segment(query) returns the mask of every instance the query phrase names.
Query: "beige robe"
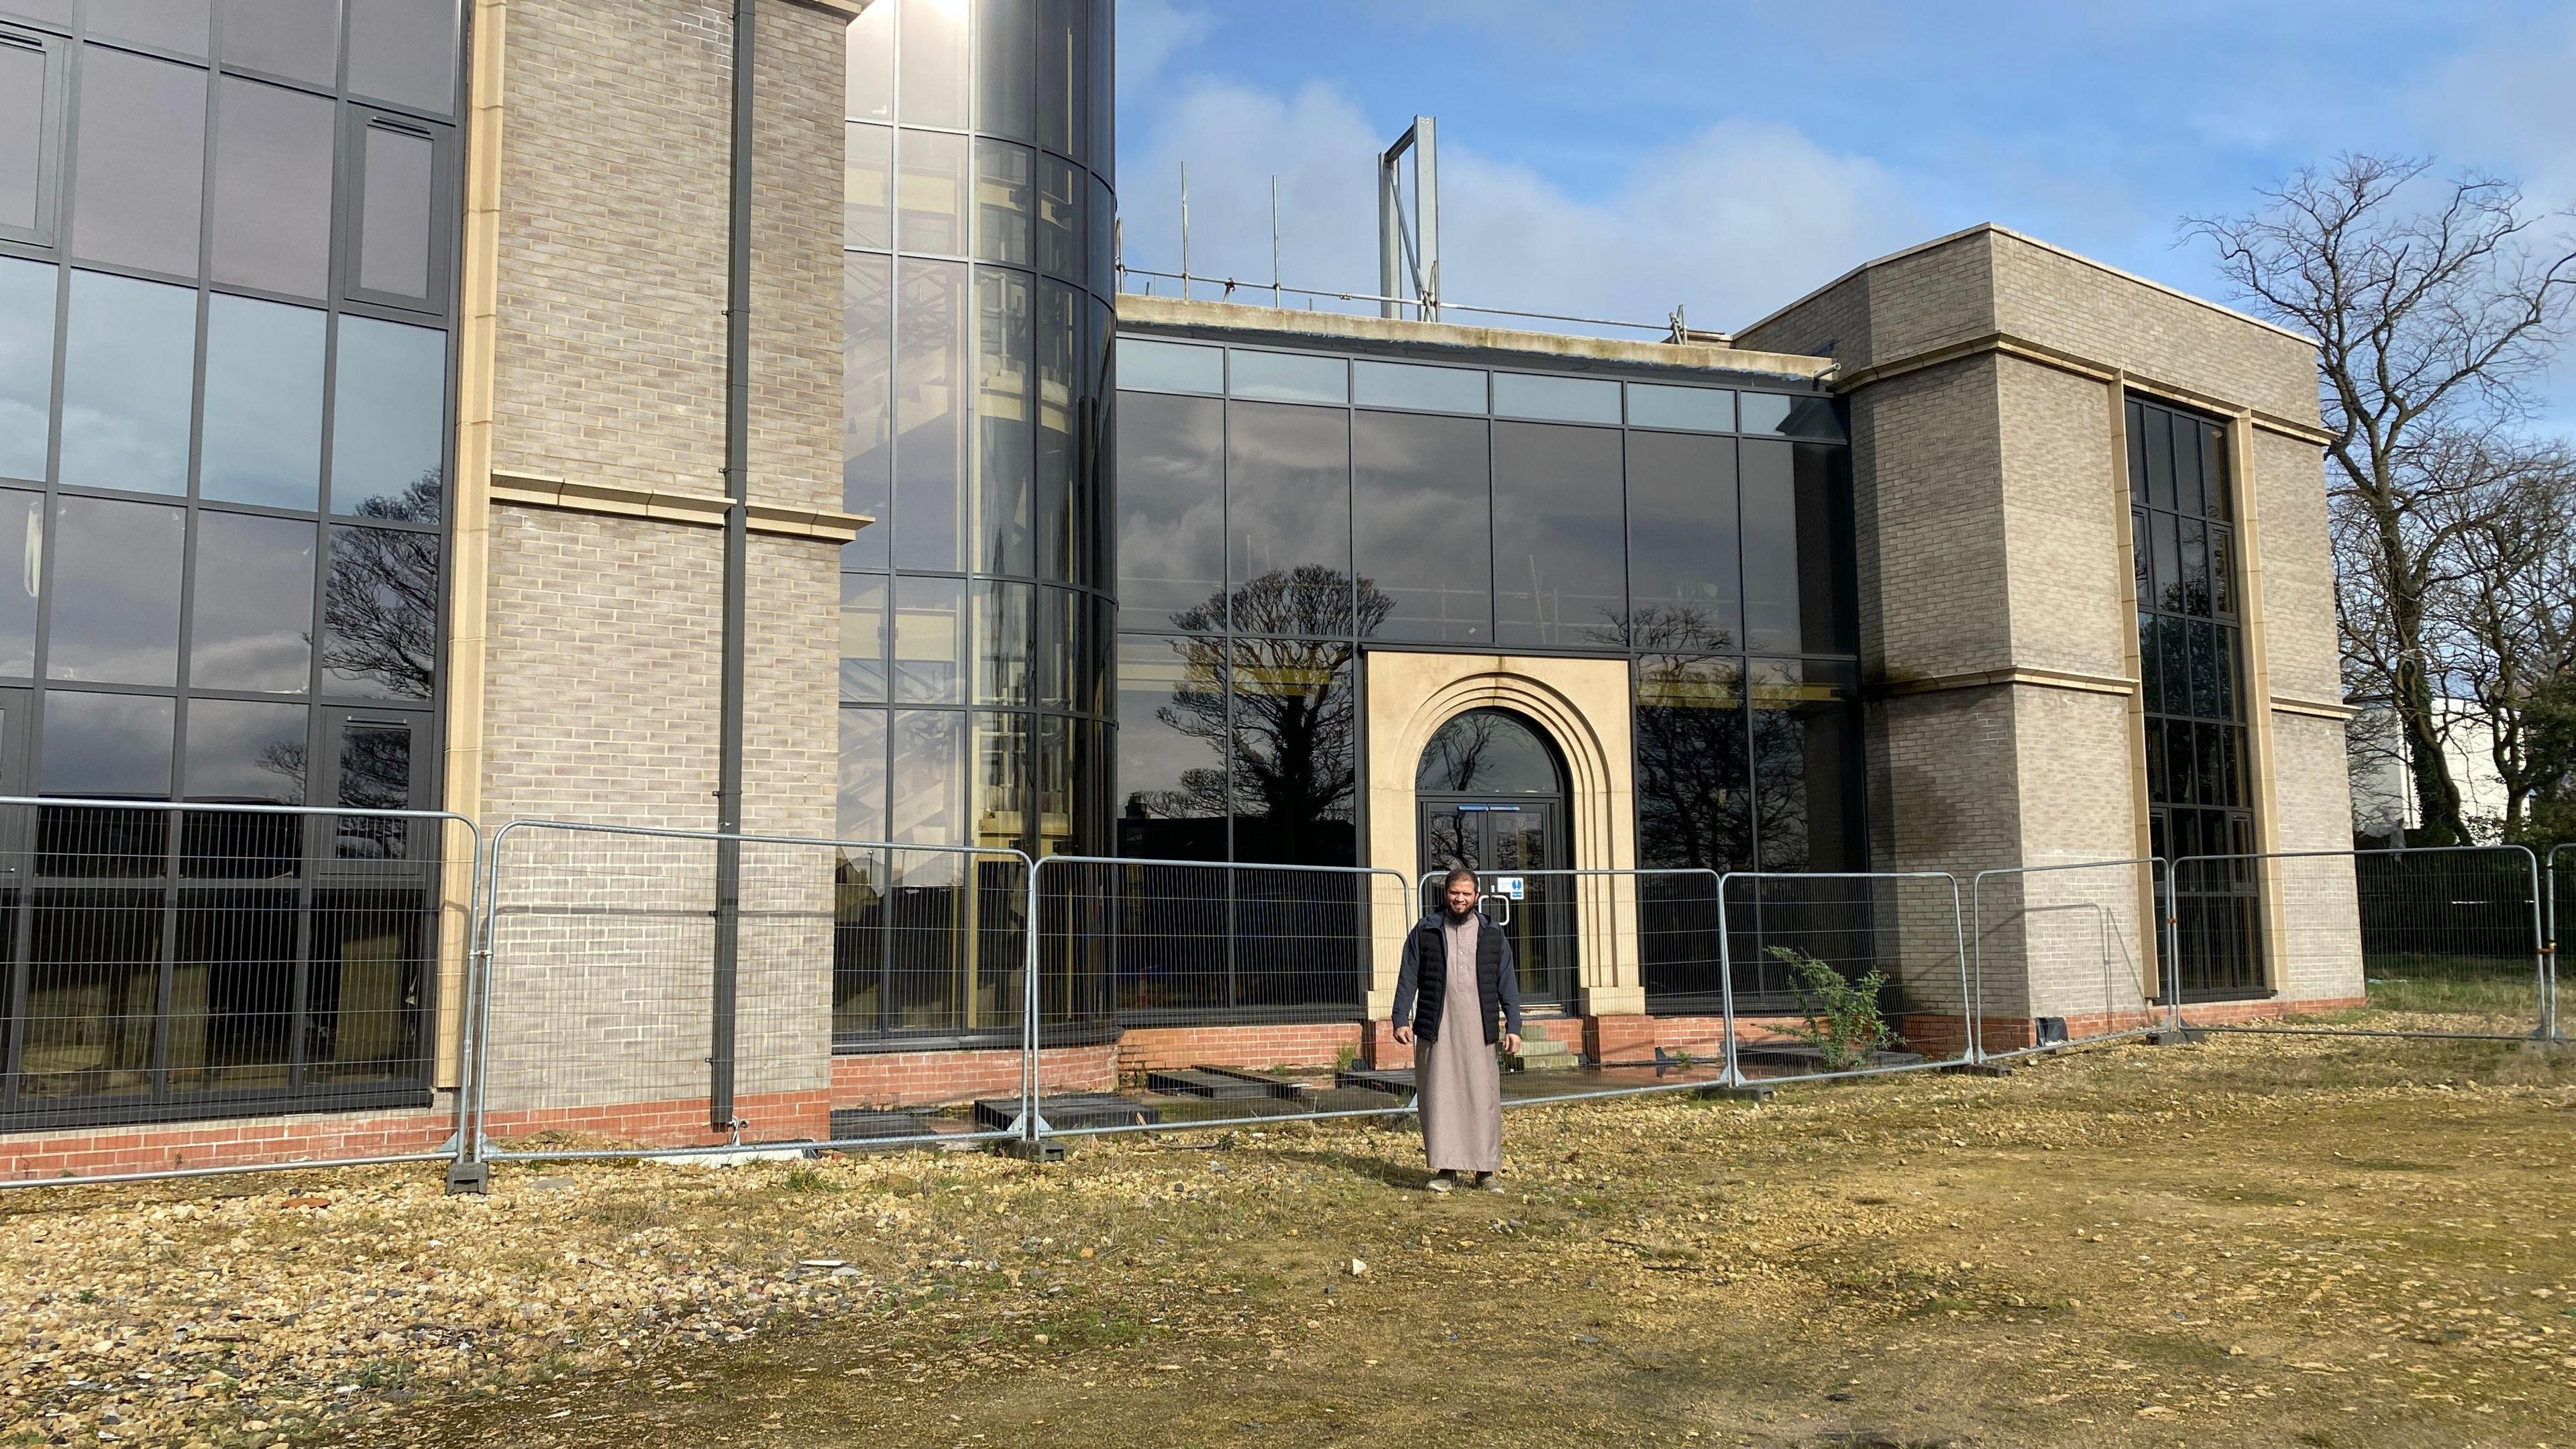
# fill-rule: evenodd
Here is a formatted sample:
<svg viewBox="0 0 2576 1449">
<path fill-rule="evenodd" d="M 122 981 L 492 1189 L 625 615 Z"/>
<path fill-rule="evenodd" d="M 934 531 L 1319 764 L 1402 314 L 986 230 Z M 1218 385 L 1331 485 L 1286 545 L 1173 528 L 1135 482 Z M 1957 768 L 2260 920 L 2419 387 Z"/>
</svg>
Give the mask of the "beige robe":
<svg viewBox="0 0 2576 1449">
<path fill-rule="evenodd" d="M 1477 1173 L 1498 1171 L 1501 1163 L 1500 1067 L 1493 1047 L 1484 1041 L 1476 965 L 1478 932 L 1488 928 L 1480 913 L 1471 913 L 1462 924 L 1441 920 L 1446 970 L 1439 1039 L 1416 1047 L 1416 1076 L 1427 1163 L 1433 1170 Z"/>
</svg>

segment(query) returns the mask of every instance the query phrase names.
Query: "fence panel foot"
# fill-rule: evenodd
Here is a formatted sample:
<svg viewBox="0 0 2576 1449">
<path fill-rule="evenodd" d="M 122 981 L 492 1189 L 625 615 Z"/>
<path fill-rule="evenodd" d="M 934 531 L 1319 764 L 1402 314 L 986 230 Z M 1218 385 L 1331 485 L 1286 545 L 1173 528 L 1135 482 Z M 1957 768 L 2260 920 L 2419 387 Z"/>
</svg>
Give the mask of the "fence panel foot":
<svg viewBox="0 0 2576 1449">
<path fill-rule="evenodd" d="M 994 1143 L 994 1149 L 1002 1155 L 1018 1160 L 1046 1163 L 1061 1162 L 1067 1158 L 1067 1147 L 1060 1138 L 1009 1138 Z"/>
<path fill-rule="evenodd" d="M 2147 1044 L 2158 1046 L 2198 1045 L 2207 1038 L 2207 1032 L 2174 1026 L 2157 1026 L 2146 1031 L 2143 1038 Z"/>
<path fill-rule="evenodd" d="M 458 1161 L 450 1164 L 446 1176 L 445 1190 L 448 1195 L 488 1195 L 490 1183 L 489 1163 L 480 1161 Z"/>
<path fill-rule="evenodd" d="M 1742 1085 L 1712 1085 L 1694 1090 L 1693 1095 L 1704 1100 L 1742 1101 L 1757 1105 L 1767 1104 L 1777 1090 L 1773 1085 L 1762 1083 L 1750 1083 Z"/>
</svg>

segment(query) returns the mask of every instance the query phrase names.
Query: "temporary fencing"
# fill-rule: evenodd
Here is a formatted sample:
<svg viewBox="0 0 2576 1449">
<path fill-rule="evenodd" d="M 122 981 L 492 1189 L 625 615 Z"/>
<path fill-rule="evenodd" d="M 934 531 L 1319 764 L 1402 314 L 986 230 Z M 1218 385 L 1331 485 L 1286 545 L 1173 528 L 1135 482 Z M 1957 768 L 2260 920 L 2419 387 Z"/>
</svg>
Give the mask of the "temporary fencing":
<svg viewBox="0 0 2576 1449">
<path fill-rule="evenodd" d="M 2195 1029 L 2315 1032 L 2438 1038 L 2521 1039 L 2552 1036 L 2553 986 L 2539 862 L 2527 847 L 2500 845 L 2191 856 L 2173 861 L 2173 910 L 2169 928 L 2179 1023 Z M 2280 1019 L 2275 998 L 2303 1004 L 2303 1018 Z M 2390 1015 L 2368 1026 L 2345 1019 L 2364 1007 Z"/>
<path fill-rule="evenodd" d="M 1042 858 L 1031 873 L 1030 1088 L 1039 1116 L 1018 1126 L 1029 1140 L 1177 1125 L 1216 1126 L 1302 1118 L 1382 1115 L 1407 1109 L 1411 1090 L 1359 1065 L 1364 1021 L 1377 968 L 1412 922 L 1408 882 L 1390 869 L 1061 856 Z M 1210 1052 L 1202 1028 L 1229 1027 L 1227 1044 Z"/>
<path fill-rule="evenodd" d="M 2545 886 L 2549 905 L 2546 922 L 2549 939 L 2547 948 L 2549 1017 L 2555 1041 L 2576 1038 L 2576 1028 L 2562 1010 L 2562 990 L 2568 975 L 2566 963 L 2571 943 L 2576 943 L 2576 841 L 2553 846 L 2545 862 Z"/>
<path fill-rule="evenodd" d="M 1869 1075 L 1962 1065 L 1974 1061 L 1972 989 L 1963 894 L 1955 874 L 1937 871 L 1892 872 L 1731 872 L 1720 881 L 1721 943 L 1734 1074 L 1741 1080 L 1784 1081 Z M 1867 1041 L 1855 1025 L 1881 1018 L 1893 1028 L 1893 1039 L 1883 1044 Z M 1841 997 L 1837 979 L 1856 995 Z"/>
<path fill-rule="evenodd" d="M 999 1063 L 994 1089 L 1022 1103 L 1028 858 L 1015 850 L 521 820 L 496 831 L 488 854 L 470 1062 L 465 1162 L 730 1152 L 771 1143 L 806 1148 L 998 1139 L 1012 1124 L 943 1124 L 917 1110 L 899 1079 L 880 1079 L 881 1102 L 853 1101 L 835 1083 L 854 1047 L 986 1045 Z"/>
<path fill-rule="evenodd" d="M 1979 1062 L 1997 1062 L 2066 1046 L 2146 1035 L 2162 1023 L 2160 1005 L 2172 1000 L 2164 966 L 2172 954 L 2162 949 L 2170 880 L 2165 860 L 2144 858 L 2003 868 L 1978 871 L 1971 885 L 1973 1038 Z"/>
<path fill-rule="evenodd" d="M 449 813 L 412 809 L 0 797 L 0 1001 L 7 1009 L 0 1105 L 0 1186 L 202 1175 L 293 1167 L 444 1160 L 453 1151 L 454 1104 L 437 1105 L 439 1019 L 459 1008 L 480 838 L 472 821 Z M 370 776 L 371 760 L 353 755 L 337 760 L 329 785 L 342 800 L 402 795 Z M 260 762 L 297 787 L 306 784 L 301 751 Z"/>
</svg>

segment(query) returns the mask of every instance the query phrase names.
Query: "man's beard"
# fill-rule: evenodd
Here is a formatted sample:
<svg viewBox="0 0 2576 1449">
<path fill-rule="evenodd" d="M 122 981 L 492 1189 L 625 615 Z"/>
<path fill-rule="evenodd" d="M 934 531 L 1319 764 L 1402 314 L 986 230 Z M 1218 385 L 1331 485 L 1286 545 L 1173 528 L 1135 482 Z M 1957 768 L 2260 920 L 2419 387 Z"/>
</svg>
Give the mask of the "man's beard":
<svg viewBox="0 0 2576 1449">
<path fill-rule="evenodd" d="M 1475 904 L 1471 902 L 1467 908 L 1462 910 L 1447 906 L 1444 901 L 1444 906 L 1448 919 L 1453 922 L 1463 922 L 1476 913 Z"/>
</svg>

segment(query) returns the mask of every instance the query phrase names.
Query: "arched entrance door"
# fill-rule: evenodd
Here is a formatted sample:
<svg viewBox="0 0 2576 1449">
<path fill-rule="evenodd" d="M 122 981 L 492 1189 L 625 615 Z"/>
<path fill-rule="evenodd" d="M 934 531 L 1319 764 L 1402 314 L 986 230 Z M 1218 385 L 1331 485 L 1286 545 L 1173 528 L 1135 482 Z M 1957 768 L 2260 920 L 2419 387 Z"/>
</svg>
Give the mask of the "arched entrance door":
<svg viewBox="0 0 2576 1449">
<path fill-rule="evenodd" d="M 1462 864 L 1478 871 L 1486 893 L 1505 896 L 1509 905 L 1488 912 L 1509 917 L 1505 928 L 1517 959 L 1524 1006 L 1565 1006 L 1576 991 L 1573 893 L 1569 878 L 1521 874 L 1572 867 L 1568 846 L 1566 774 L 1555 750 L 1539 727 L 1516 713 L 1480 708 L 1454 717 L 1432 737 L 1416 769 L 1422 871 L 1444 871 Z M 1519 878 L 1519 896 L 1513 900 L 1507 880 Z"/>
</svg>

